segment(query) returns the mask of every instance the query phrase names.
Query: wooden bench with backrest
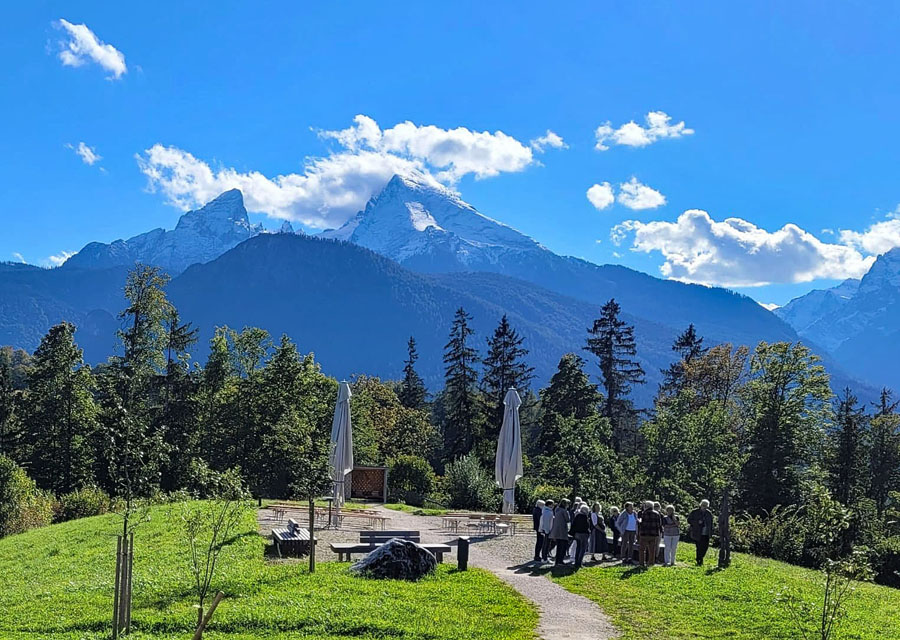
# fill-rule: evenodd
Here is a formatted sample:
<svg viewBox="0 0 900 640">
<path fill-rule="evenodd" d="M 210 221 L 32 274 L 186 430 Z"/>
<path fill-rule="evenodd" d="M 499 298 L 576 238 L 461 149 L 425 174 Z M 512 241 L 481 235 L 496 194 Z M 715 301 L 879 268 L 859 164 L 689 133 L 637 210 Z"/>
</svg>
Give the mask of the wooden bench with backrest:
<svg viewBox="0 0 900 640">
<path fill-rule="evenodd" d="M 332 551 L 338 554 L 339 561 L 350 561 L 352 553 L 368 553 L 392 539 L 397 539 L 415 542 L 435 555 L 438 563 L 442 562 L 443 554 L 451 552 L 451 547 L 445 544 L 435 543 L 421 543 L 420 531 L 388 531 L 378 530 L 376 531 L 360 531 L 360 543 L 331 543 L 330 547 Z"/>
<path fill-rule="evenodd" d="M 315 540 L 311 538 L 308 529 L 300 527 L 298 522 L 293 519 L 289 519 L 286 527 L 273 528 L 272 535 L 274 545 L 279 557 L 288 556 L 300 556 L 308 554 L 310 549 L 310 544 L 315 544 Z"/>
</svg>

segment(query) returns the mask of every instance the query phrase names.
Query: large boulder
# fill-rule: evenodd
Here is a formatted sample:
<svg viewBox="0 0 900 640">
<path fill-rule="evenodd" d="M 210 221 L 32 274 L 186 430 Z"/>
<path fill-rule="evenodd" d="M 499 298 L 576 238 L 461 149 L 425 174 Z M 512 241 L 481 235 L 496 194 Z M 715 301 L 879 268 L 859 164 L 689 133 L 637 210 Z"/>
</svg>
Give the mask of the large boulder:
<svg viewBox="0 0 900 640">
<path fill-rule="evenodd" d="M 435 571 L 437 564 L 435 556 L 425 548 L 413 542 L 397 539 L 392 539 L 375 549 L 366 556 L 352 565 L 351 571 L 365 577 L 394 579 L 417 580 Z"/>
</svg>

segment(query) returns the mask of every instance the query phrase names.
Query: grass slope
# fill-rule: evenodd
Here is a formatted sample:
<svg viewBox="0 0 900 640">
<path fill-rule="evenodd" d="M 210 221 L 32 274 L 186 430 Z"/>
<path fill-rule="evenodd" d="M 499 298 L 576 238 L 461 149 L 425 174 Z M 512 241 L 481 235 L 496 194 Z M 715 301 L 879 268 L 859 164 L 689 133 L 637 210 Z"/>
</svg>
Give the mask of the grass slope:
<svg viewBox="0 0 900 640">
<path fill-rule="evenodd" d="M 821 573 L 776 561 L 734 553 L 732 566 L 726 571 L 716 571 L 713 549 L 706 567 L 700 568 L 693 563 L 694 545 L 681 544 L 677 559 L 685 564 L 669 569 L 658 566 L 648 570 L 620 566 L 588 568 L 578 572 L 554 577 L 565 588 L 595 601 L 611 616 L 626 640 L 669 640 L 700 639 L 783 640 L 800 638 L 784 605 L 774 603 L 775 594 L 785 586 L 799 593 L 810 603 L 820 596 Z M 861 584 L 849 603 L 848 615 L 837 637 L 843 640 L 900 640 L 900 590 L 871 584 Z"/>
<path fill-rule="evenodd" d="M 366 580 L 348 574 L 348 564 L 322 563 L 311 576 L 300 562 L 268 563 L 263 558 L 264 539 L 257 535 L 254 513 L 248 513 L 242 532 L 223 552 L 220 576 L 215 585 L 226 593 L 205 638 L 235 640 L 310 638 L 333 640 L 344 638 L 403 638 L 408 640 L 475 639 L 531 640 L 537 623 L 537 612 L 518 594 L 487 572 L 477 570 L 459 573 L 442 565 L 436 575 L 418 583 Z M 94 640 L 108 637 L 111 619 L 115 538 L 118 522 L 114 516 L 101 516 L 57 525 L 0 540 L 0 639 Z M 177 521 L 170 518 L 165 506 L 152 510 L 151 520 L 138 530 L 135 541 L 133 639 L 190 637 L 196 617 L 190 590 L 190 580 L 183 545 L 177 538 Z"/>
</svg>

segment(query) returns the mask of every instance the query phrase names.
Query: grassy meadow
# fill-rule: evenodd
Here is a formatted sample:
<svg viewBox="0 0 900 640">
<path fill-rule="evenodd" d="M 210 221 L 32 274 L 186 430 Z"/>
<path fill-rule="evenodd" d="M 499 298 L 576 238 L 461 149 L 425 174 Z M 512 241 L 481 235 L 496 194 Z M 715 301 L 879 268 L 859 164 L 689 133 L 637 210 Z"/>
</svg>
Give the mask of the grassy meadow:
<svg viewBox="0 0 900 640">
<path fill-rule="evenodd" d="M 531 640 L 534 636 L 538 613 L 513 590 L 485 571 L 456 572 L 450 565 L 441 565 L 436 575 L 416 583 L 369 580 L 349 575 L 348 564 L 320 563 L 314 575 L 309 575 L 304 562 L 267 562 L 264 556 L 265 540 L 257 534 L 254 514 L 249 511 L 241 531 L 222 553 L 220 576 L 213 585 L 226 593 L 204 638 L 236 640 L 311 638 L 330 640 L 346 638 L 402 638 L 411 640 L 472 639 Z M 112 603 L 115 536 L 120 521 L 114 516 L 99 516 L 52 526 L 0 539 L 0 639 L 94 640 L 109 637 Z M 196 618 L 184 543 L 179 540 L 177 516 L 164 506 L 155 508 L 135 535 L 133 638 L 183 639 L 191 635 Z"/>
</svg>

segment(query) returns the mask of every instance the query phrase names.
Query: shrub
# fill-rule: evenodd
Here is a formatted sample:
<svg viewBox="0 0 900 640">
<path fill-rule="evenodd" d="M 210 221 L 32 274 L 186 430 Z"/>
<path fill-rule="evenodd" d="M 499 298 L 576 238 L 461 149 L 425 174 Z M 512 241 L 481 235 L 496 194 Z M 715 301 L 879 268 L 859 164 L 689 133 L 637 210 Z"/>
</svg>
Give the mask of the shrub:
<svg viewBox="0 0 900 640">
<path fill-rule="evenodd" d="M 415 506 L 421 506 L 426 498 L 432 493 L 435 487 L 435 474 L 428 462 L 423 458 L 412 455 L 402 455 L 388 461 L 388 467 L 389 497 L 391 501 L 399 501 L 406 502 Z"/>
<path fill-rule="evenodd" d="M 572 498 L 574 494 L 574 490 L 569 487 L 564 487 L 548 484 L 540 484 L 534 485 L 523 479 L 518 483 L 516 494 L 516 500 L 517 510 L 522 513 L 530 513 L 535 505 L 536 500 L 540 499 L 544 500 L 551 499 L 558 503 L 563 498 Z"/>
<path fill-rule="evenodd" d="M 850 513 L 822 487 L 816 487 L 810 493 L 802 506 L 774 507 L 768 515 L 743 517 L 734 521 L 731 528 L 733 549 L 737 551 L 743 551 L 792 563 L 819 568 L 827 558 L 840 556 L 840 538 L 849 525 Z"/>
<path fill-rule="evenodd" d="M 447 465 L 444 478 L 444 488 L 450 500 L 452 507 L 456 508 L 491 511 L 495 511 L 499 508 L 502 498 L 501 492 L 487 472 L 479 463 L 474 455 L 468 454 Z"/>
<path fill-rule="evenodd" d="M 870 558 L 875 575 L 875 581 L 881 584 L 900 588 L 900 536 L 893 536 L 881 540 L 871 549 Z"/>
<path fill-rule="evenodd" d="M 24 532 L 30 529 L 50 524 L 53 516 L 53 499 L 51 495 L 38 489 L 34 481 L 28 477 L 24 470 L 7 457 L 0 455 L 0 537 Z"/>
<path fill-rule="evenodd" d="M 112 505 L 110 497 L 98 487 L 88 486 L 66 494 L 59 498 L 55 520 L 64 521 L 105 514 L 111 511 Z"/>
</svg>

